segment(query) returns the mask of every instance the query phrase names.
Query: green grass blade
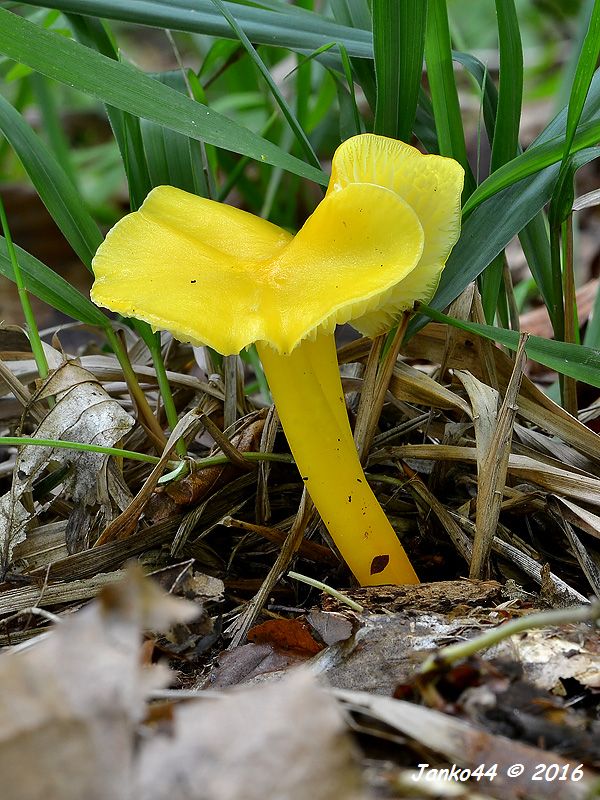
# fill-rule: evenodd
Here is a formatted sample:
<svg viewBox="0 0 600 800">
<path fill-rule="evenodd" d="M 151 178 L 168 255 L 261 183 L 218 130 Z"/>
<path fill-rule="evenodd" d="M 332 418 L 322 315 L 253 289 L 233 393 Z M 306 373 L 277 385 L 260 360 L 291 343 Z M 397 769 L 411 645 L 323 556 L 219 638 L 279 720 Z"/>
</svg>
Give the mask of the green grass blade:
<svg viewBox="0 0 600 800">
<path fill-rule="evenodd" d="M 586 346 L 594 348 L 600 348 L 600 292 L 597 292 L 594 301 L 593 309 L 586 326 L 583 344 Z"/>
<path fill-rule="evenodd" d="M 77 43 L 53 34 L 0 7 L 0 52 L 18 62 L 26 64 L 39 72 L 87 93 L 105 102 L 141 117 L 149 119 L 186 135 L 276 166 L 319 183 L 326 184 L 328 179 L 321 171 L 285 152 L 275 145 L 225 117 L 149 77 L 131 66 L 114 61 Z"/>
<path fill-rule="evenodd" d="M 476 208 L 464 223 L 459 241 L 454 248 L 443 272 L 438 289 L 430 305 L 436 309 L 443 309 L 457 297 L 471 281 L 477 278 L 486 267 L 508 244 L 515 236 L 524 231 L 531 236 L 530 240 L 534 245 L 540 240 L 546 244 L 545 230 L 540 230 L 541 220 L 534 230 L 526 228 L 550 199 L 559 173 L 559 164 L 554 165 L 503 190 Z M 600 148 L 591 148 L 575 156 L 583 163 L 599 156 Z M 410 336 L 425 323 L 421 317 L 412 321 L 408 328 Z M 486 231 L 486 237 L 481 237 L 481 231 Z M 549 276 L 544 272 L 546 276 L 544 286 Z M 546 285 L 546 292 L 552 288 Z"/>
<path fill-rule="evenodd" d="M 574 194 L 573 187 L 574 170 L 570 163 L 571 152 L 577 129 L 585 104 L 600 52 L 600 0 L 595 0 L 590 20 L 587 34 L 585 35 L 575 72 L 568 105 L 564 148 L 558 182 L 551 203 L 549 216 L 551 227 L 557 229 L 571 212 Z"/>
<path fill-rule="evenodd" d="M 463 209 L 463 215 L 467 216 L 483 202 L 498 192 L 512 185 L 518 181 L 560 161 L 564 150 L 564 139 L 562 135 L 539 144 L 532 145 L 521 155 L 509 162 L 487 178 L 476 190 L 467 201 Z M 593 145 L 600 139 L 600 120 L 593 120 L 580 125 L 572 144 L 571 151 L 575 153 Z"/>
<path fill-rule="evenodd" d="M 446 0 L 429 0 L 425 44 L 425 57 L 440 154 L 456 159 L 465 169 L 465 188 L 462 197 L 469 197 L 475 186 L 475 182 L 468 162 L 462 120 L 453 68 L 453 61 L 446 4 Z"/>
<path fill-rule="evenodd" d="M 88 299 L 63 278 L 30 254 L 15 245 L 16 251 L 26 289 L 44 302 L 74 319 L 92 325 L 106 327 L 108 323 L 107 317 Z M 0 273 L 14 282 L 15 277 L 5 239 L 0 236 Z"/>
<path fill-rule="evenodd" d="M 158 463 L 160 459 L 158 457 L 124 449 L 63 440 L 46 439 L 22 436 L 20 437 L 7 437 L 0 437 L 0 446 L 31 446 L 48 447 L 62 449 L 68 449 L 81 452 L 91 452 L 140 461 L 147 463 L 154 464 Z"/>
<path fill-rule="evenodd" d="M 102 239 L 99 229 L 86 208 L 83 200 L 63 169 L 22 116 L 7 100 L 0 95 L 0 129 L 15 151 L 43 202 L 66 238 L 83 263 L 90 269 L 92 258 Z"/>
<path fill-rule="evenodd" d="M 373 0 L 373 40 L 377 91 L 377 99 L 374 132 L 380 134 L 410 142 L 414 123 L 422 75 L 427 5 L 421 0 Z"/>
<path fill-rule="evenodd" d="M 127 178 L 132 211 L 138 209 L 152 187 L 148 171 L 139 118 L 113 106 L 106 105 L 107 115 L 120 151 Z M 67 17 L 79 41 L 89 48 L 98 50 L 103 56 L 119 61 L 119 54 L 107 28 L 97 19 L 68 14 Z"/>
<path fill-rule="evenodd" d="M 493 135 L 491 157 L 491 173 L 517 156 L 519 152 L 519 128 L 521 113 L 523 86 L 523 57 L 519 25 L 514 0 L 496 0 L 496 12 L 498 23 L 499 53 L 500 61 L 498 102 Z M 496 314 L 504 264 L 503 257 L 494 260 L 482 275 L 481 286 L 482 301 L 485 317 L 491 324 Z"/>
<path fill-rule="evenodd" d="M 547 165 L 561 160 L 563 154 L 567 120 L 567 107 L 558 113 L 522 155 L 502 167 L 481 184 L 463 208 L 463 214 L 467 213 L 496 192 L 528 174 L 532 174 Z M 600 137 L 598 124 L 600 120 L 600 70 L 596 70 L 588 92 L 571 152 L 595 144 Z M 547 150 L 537 154 L 537 149 L 545 146 Z"/>
<path fill-rule="evenodd" d="M 566 60 L 560 71 L 558 88 L 554 94 L 553 100 L 557 110 L 565 107 L 568 103 L 572 88 L 573 82 L 584 40 L 588 32 L 593 9 L 595 4 L 595 0 L 582 0 L 577 13 L 571 21 L 576 25 L 571 36 Z"/>
<path fill-rule="evenodd" d="M 498 102 L 491 158 L 491 171 L 494 171 L 515 157 L 518 153 L 523 84 L 523 54 L 518 20 L 514 0 L 496 0 L 496 9 L 498 25 L 500 65 Z"/>
<path fill-rule="evenodd" d="M 147 120 L 140 120 L 142 151 L 136 159 L 144 158 L 149 178 L 149 188 L 161 185 L 171 185 L 189 192 L 204 196 L 208 196 L 202 161 L 201 144 L 195 140 Z M 157 80 L 183 93 L 187 90 L 182 72 L 169 72 L 154 76 Z M 128 180 L 132 177 L 127 167 Z"/>
<path fill-rule="evenodd" d="M 600 351 L 582 345 L 566 343 L 530 335 L 525 346 L 528 357 L 545 366 L 562 374 L 596 387 L 600 387 Z M 444 323 L 503 345 L 513 350 L 517 349 L 519 342 L 519 333 L 491 326 L 454 319 L 431 308 L 423 306 L 419 310 L 433 321 Z"/>
<path fill-rule="evenodd" d="M 255 43 L 310 52 L 329 42 L 343 42 L 351 57 L 372 58 L 372 43 L 370 31 L 337 24 L 311 12 L 283 11 L 276 12 L 230 2 L 225 5 L 235 17 L 251 41 Z M 214 6 L 211 0 L 171 0 L 167 3 L 160 0 L 51 0 L 47 2 L 28 2 L 27 5 L 50 7 L 63 11 L 150 26 L 158 28 L 205 34 L 221 38 L 236 38 L 227 22 Z"/>
<path fill-rule="evenodd" d="M 600 0 L 595 0 L 587 34 L 584 39 L 574 78 L 570 96 L 567 114 L 566 131 L 564 154 L 565 159 L 568 157 L 583 110 L 600 53 Z"/>
<path fill-rule="evenodd" d="M 279 90 L 269 71 L 243 30 L 222 0 L 212 0 L 215 6 L 223 15 L 267 84 L 272 95 L 301 147 L 308 159 L 316 168 L 320 170 L 320 163 L 306 134 L 299 123 L 293 111 Z"/>
<path fill-rule="evenodd" d="M 351 61 L 343 44 L 338 45 L 340 53 L 342 64 L 343 73 L 346 80 L 346 86 L 342 86 L 337 77 L 336 73 L 332 71 L 338 93 L 338 100 L 340 108 L 340 128 L 343 135 L 340 137 L 342 141 L 351 136 L 364 132 L 364 127 L 356 97 L 353 78 Z"/>
<path fill-rule="evenodd" d="M 368 0 L 330 0 L 330 5 L 334 15 L 335 21 L 351 28 L 367 30 L 371 30 L 371 14 Z"/>
</svg>

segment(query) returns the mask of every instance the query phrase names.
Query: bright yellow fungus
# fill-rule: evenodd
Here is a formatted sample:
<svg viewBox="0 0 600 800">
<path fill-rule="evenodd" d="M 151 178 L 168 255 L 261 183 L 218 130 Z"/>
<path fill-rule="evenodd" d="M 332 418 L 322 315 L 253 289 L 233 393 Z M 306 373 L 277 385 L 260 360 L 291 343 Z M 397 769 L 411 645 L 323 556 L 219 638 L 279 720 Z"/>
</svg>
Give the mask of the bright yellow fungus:
<svg viewBox="0 0 600 800">
<path fill-rule="evenodd" d="M 347 140 L 335 152 L 327 195 L 295 236 L 249 213 L 166 186 L 152 190 L 140 209 L 116 223 L 92 262 L 96 278 L 91 294 L 94 302 L 126 316 L 138 317 L 184 341 L 206 344 L 227 356 L 255 342 L 291 449 L 307 489 L 343 558 L 362 585 L 419 582 L 402 546 L 367 483 L 356 452 L 346 412 L 333 335 L 336 324 L 348 322 L 370 337 L 388 330 L 398 313 L 432 297 L 450 252 L 459 235 L 463 170 L 455 160 L 421 153 L 407 144 L 367 133 Z"/>
</svg>

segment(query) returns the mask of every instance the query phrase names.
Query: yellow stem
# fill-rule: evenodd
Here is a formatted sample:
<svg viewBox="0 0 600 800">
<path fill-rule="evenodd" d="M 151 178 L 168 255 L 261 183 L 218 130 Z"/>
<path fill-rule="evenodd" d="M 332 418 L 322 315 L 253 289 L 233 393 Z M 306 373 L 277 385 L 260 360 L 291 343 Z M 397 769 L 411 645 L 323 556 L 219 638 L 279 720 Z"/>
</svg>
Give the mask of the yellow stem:
<svg viewBox="0 0 600 800">
<path fill-rule="evenodd" d="M 346 412 L 333 335 L 320 335 L 313 341 L 305 340 L 288 355 L 281 355 L 264 343 L 256 344 L 289 445 L 306 487 L 340 553 L 361 585 L 402 584 L 419 582 L 410 562 L 392 527 L 367 482 L 358 457 Z"/>
</svg>

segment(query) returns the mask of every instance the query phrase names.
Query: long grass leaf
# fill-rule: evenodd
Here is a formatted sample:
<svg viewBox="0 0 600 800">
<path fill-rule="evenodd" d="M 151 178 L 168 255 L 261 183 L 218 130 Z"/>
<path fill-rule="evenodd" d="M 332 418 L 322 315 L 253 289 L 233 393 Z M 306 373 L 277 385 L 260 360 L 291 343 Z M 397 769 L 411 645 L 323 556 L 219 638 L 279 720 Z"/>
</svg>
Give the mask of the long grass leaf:
<svg viewBox="0 0 600 800">
<path fill-rule="evenodd" d="M 66 40 L 47 31 L 12 13 L 0 8 L 0 52 L 20 63 L 24 63 L 39 72 L 94 96 L 105 102 L 141 117 L 149 119 L 186 135 L 276 166 L 324 185 L 328 180 L 321 171 L 285 152 L 272 143 L 203 105 L 160 83 L 131 66 L 116 62 L 73 41 Z"/>
<path fill-rule="evenodd" d="M 532 145 L 521 155 L 506 164 L 491 175 L 480 185 L 463 206 L 463 215 L 467 216 L 483 202 L 498 192 L 514 184 L 518 181 L 561 161 L 564 148 L 564 139 L 561 135 L 535 146 Z M 573 141 L 571 152 L 575 153 L 596 143 L 600 138 L 600 118 L 580 125 Z"/>
<path fill-rule="evenodd" d="M 461 65 L 475 80 L 481 90 L 483 99 L 483 117 L 490 144 L 493 142 L 498 102 L 498 91 L 485 65 L 477 58 L 470 54 L 455 50 L 452 53 L 453 60 Z"/>
<path fill-rule="evenodd" d="M 569 101 L 567 115 L 565 144 L 564 149 L 564 157 L 568 157 L 583 110 L 600 53 L 600 0 L 595 0 L 587 33 L 584 39 L 574 78 Z"/>
<path fill-rule="evenodd" d="M 498 28 L 500 64 L 498 102 L 491 157 L 491 171 L 494 171 L 517 155 L 518 151 L 518 141 L 523 88 L 523 54 L 518 20 L 514 0 L 496 0 L 496 9 Z"/>
<path fill-rule="evenodd" d="M 469 197 L 475 186 L 475 182 L 468 162 L 462 120 L 453 68 L 453 62 L 446 4 L 446 0 L 429 0 L 428 7 L 425 43 L 425 57 L 440 154 L 456 159 L 465 169 L 465 186 L 463 197 Z"/>
<path fill-rule="evenodd" d="M 372 20 L 368 0 L 330 0 L 330 6 L 336 23 L 346 26 L 345 30 L 354 32 L 359 30 L 368 43 L 368 51 L 361 56 L 352 47 L 348 47 L 348 41 L 343 37 L 338 35 L 334 41 L 346 50 L 358 83 L 361 87 L 371 110 L 375 112 L 377 97 L 376 81 L 374 66 L 368 59 L 373 59 L 372 32 Z"/>
<path fill-rule="evenodd" d="M 491 162 L 491 173 L 519 154 L 519 132 L 523 87 L 523 54 L 518 20 L 514 0 L 495 0 L 498 25 L 499 53 L 500 61 L 498 103 L 492 143 Z M 481 284 L 482 304 L 487 322 L 493 322 L 498 304 L 499 294 L 502 284 L 504 265 L 504 259 L 502 256 L 493 260 L 482 276 Z"/>
<path fill-rule="evenodd" d="M 44 379 L 48 374 L 48 365 L 29 297 L 13 241 L 3 201 L 0 197 L 0 221 L 4 236 L 4 240 L 7 250 L 23 313 L 26 322 L 28 336 L 40 378 Z"/>
<path fill-rule="evenodd" d="M 377 133 L 410 142 L 414 123 L 422 75 L 427 5 L 421 0 L 373 0 L 373 40 L 377 90 L 377 100 L 374 129 Z"/>
<path fill-rule="evenodd" d="M 256 43 L 310 52 L 329 42 L 343 42 L 351 56 L 361 58 L 372 58 L 372 43 L 370 31 L 339 25 L 311 12 L 299 14 L 295 11 L 276 12 L 230 2 L 225 5 L 235 17 L 251 41 Z M 171 0 L 167 3 L 160 0 L 50 0 L 46 2 L 28 2 L 27 5 L 51 7 L 63 11 L 150 26 L 158 28 L 205 34 L 225 38 L 236 38 L 227 22 L 214 6 L 211 0 Z"/>
<path fill-rule="evenodd" d="M 139 118 L 121 109 L 107 104 L 106 109 L 107 115 L 120 151 L 127 178 L 132 211 L 138 209 L 152 187 L 147 165 Z M 119 60 L 119 53 L 106 27 L 100 20 L 68 13 L 67 18 L 78 40 L 87 47 L 98 50 L 101 54 L 115 60 Z"/>
</svg>

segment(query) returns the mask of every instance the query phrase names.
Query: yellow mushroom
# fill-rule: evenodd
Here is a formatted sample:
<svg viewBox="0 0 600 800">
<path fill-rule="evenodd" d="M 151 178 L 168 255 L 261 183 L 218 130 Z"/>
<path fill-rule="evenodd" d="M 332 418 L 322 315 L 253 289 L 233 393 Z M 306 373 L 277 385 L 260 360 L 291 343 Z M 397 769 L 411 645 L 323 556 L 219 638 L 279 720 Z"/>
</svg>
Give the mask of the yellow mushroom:
<svg viewBox="0 0 600 800">
<path fill-rule="evenodd" d="M 403 548 L 367 483 L 356 452 L 346 412 L 333 335 L 336 324 L 351 322 L 360 332 L 372 336 L 389 329 L 398 313 L 433 295 L 446 260 L 459 234 L 463 170 L 454 160 L 422 153 L 407 144 L 366 133 L 347 140 L 335 152 L 327 194 L 296 236 L 250 213 L 163 185 L 151 191 L 141 208 L 114 225 L 92 262 L 96 278 L 91 294 L 94 302 L 127 316 L 138 317 L 184 341 L 206 344 L 227 356 L 255 342 L 293 455 L 307 489 L 344 560 L 362 585 L 419 582 Z"/>
</svg>

